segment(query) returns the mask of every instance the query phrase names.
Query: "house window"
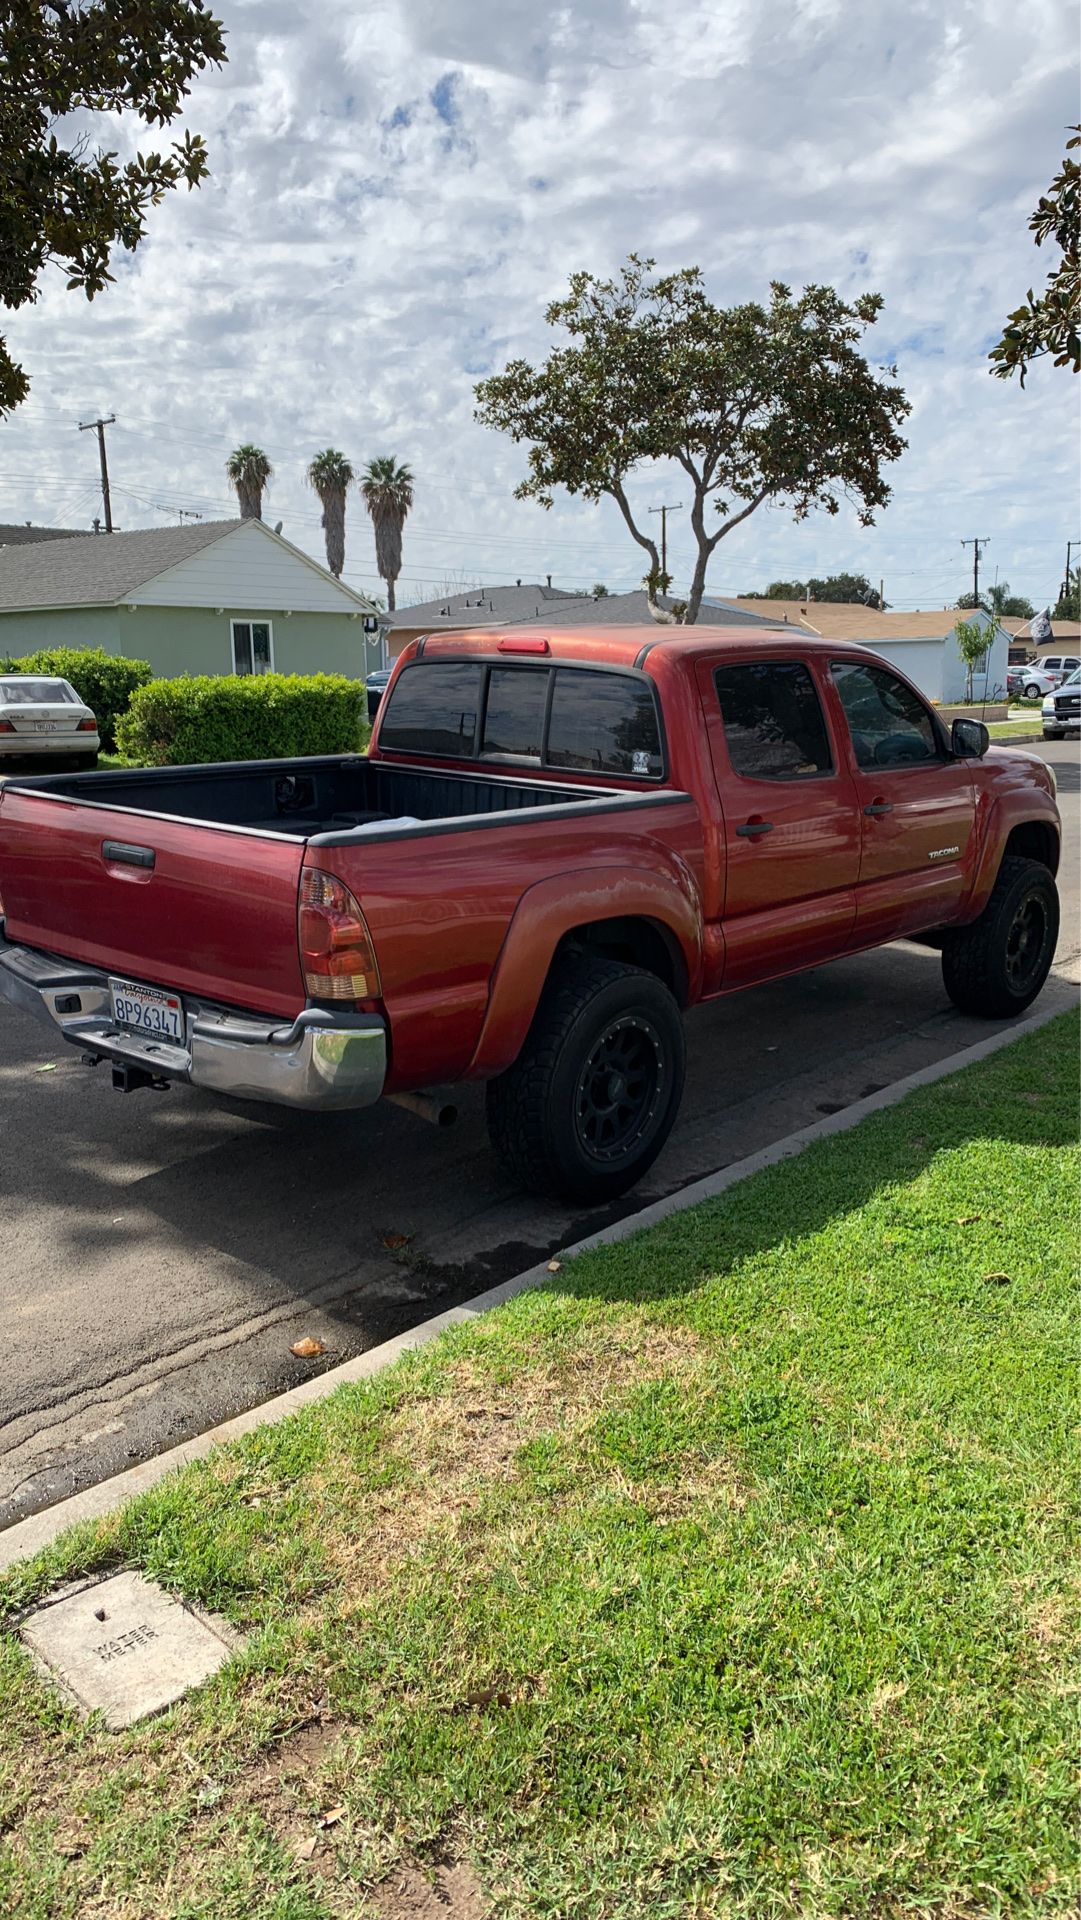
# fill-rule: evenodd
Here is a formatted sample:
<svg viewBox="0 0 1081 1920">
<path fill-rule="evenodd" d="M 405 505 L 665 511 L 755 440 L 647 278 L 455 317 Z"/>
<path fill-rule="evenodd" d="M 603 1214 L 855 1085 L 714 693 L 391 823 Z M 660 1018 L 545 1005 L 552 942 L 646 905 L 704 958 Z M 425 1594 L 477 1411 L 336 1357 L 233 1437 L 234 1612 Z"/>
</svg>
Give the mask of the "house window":
<svg viewBox="0 0 1081 1920">
<path fill-rule="evenodd" d="M 233 672 L 239 675 L 261 674 L 273 671 L 272 632 L 271 622 L 231 621 Z"/>
</svg>

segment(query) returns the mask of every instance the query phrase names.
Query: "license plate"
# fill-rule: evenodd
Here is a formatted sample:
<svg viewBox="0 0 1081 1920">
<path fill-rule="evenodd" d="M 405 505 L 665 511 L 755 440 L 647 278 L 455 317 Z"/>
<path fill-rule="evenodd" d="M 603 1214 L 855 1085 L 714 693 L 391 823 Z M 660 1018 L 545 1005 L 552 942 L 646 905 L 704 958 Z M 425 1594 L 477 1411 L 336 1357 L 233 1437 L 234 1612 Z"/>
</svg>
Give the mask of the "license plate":
<svg viewBox="0 0 1081 1920">
<path fill-rule="evenodd" d="M 147 1035 L 183 1044 L 185 1037 L 182 1001 L 177 995 L 111 977 L 109 981 L 114 1022 Z"/>
<path fill-rule="evenodd" d="M 50 733 L 56 731 L 58 723 L 53 721 L 39 721 L 35 723 L 35 731 L 39 733 Z"/>
</svg>

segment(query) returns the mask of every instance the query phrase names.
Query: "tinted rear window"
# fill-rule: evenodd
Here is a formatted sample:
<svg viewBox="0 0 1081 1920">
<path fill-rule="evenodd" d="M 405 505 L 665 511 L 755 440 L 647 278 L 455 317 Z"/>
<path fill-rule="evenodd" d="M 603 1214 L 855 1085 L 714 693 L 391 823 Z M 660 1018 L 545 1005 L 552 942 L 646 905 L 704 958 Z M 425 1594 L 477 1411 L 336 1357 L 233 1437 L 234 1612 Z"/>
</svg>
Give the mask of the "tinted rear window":
<svg viewBox="0 0 1081 1920">
<path fill-rule="evenodd" d="M 761 662 L 718 667 L 714 679 L 723 719 L 727 747 L 734 772 L 745 777 L 777 780 L 805 778 L 831 770 L 831 755 L 824 719 L 814 683 L 806 667 L 797 662 Z"/>
<path fill-rule="evenodd" d="M 488 755 L 528 757 L 539 760 L 542 751 L 549 672 L 493 667 L 490 671 L 481 753 Z"/>
<path fill-rule="evenodd" d="M 557 670 L 552 703 L 547 746 L 548 765 L 594 774 L 612 774 L 635 778 L 659 778 L 663 772 L 663 754 L 655 701 L 650 683 L 623 675 L 569 668 Z"/>
<path fill-rule="evenodd" d="M 480 757 L 518 757 L 568 771 L 642 779 L 661 779 L 665 771 L 662 738 L 652 683 L 629 674 L 568 667 L 535 667 L 435 661 L 406 667 L 381 709 L 380 747 L 419 754 L 471 759 L 478 756 L 475 742 L 477 711 L 484 705 Z"/>
<path fill-rule="evenodd" d="M 469 661 L 413 665 L 403 672 L 383 710 L 379 741 L 384 747 L 426 755 L 473 758 L 483 668 Z"/>
</svg>

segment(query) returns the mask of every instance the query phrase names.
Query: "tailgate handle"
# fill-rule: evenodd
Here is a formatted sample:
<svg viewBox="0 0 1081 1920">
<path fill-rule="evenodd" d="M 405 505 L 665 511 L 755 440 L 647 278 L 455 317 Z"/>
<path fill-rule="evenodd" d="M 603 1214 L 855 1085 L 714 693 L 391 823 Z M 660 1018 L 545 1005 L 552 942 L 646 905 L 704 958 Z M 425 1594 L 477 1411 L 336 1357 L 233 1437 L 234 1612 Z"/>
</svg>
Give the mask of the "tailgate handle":
<svg viewBox="0 0 1081 1920">
<path fill-rule="evenodd" d="M 140 868 L 151 869 L 155 866 L 156 853 L 153 848 L 107 840 L 102 843 L 102 855 L 106 862 L 113 864 L 122 864 Z"/>
</svg>

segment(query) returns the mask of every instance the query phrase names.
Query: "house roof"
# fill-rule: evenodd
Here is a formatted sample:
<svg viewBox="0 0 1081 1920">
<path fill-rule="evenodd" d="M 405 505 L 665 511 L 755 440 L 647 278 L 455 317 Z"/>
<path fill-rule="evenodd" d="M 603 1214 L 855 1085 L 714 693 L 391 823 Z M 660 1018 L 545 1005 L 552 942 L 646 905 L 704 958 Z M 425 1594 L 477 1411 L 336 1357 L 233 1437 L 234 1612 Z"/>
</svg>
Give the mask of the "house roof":
<svg viewBox="0 0 1081 1920">
<path fill-rule="evenodd" d="M 740 597 L 718 603 L 722 612 L 730 608 L 750 612 L 757 609 L 759 617 L 796 626 L 837 642 L 853 640 L 870 644 L 943 637 L 966 615 L 956 608 L 881 612 L 857 603 L 806 601 L 759 600 Z"/>
<path fill-rule="evenodd" d="M 234 519 L 185 526 L 154 528 L 110 535 L 74 537 L 59 541 L 0 549 L 0 613 L 41 609 L 116 605 L 205 549 L 242 529 L 258 528 L 260 535 L 291 555 L 357 607 L 371 612 L 372 602 L 329 574 L 314 558 L 259 522 Z"/>
<path fill-rule="evenodd" d="M 30 523 L 0 523 L 0 547 L 31 544 L 41 542 L 86 537 L 86 528 L 77 530 L 35 526 Z"/>
<path fill-rule="evenodd" d="M 604 627 L 629 625 L 650 621 L 645 590 L 595 597 L 532 584 L 516 585 L 473 590 L 397 610 L 390 619 L 389 632 L 392 638 L 396 628 L 434 633 L 539 622 L 546 626 Z M 699 625 L 777 625 L 777 616 L 769 611 L 754 612 L 702 603 Z M 662 599 L 660 604 L 667 609 L 674 602 Z"/>
<path fill-rule="evenodd" d="M 141 585 L 226 535 L 241 524 L 239 519 L 76 538 L 0 550 L 0 612 L 49 607 L 115 604 Z"/>
<path fill-rule="evenodd" d="M 471 589 L 397 609 L 387 620 L 390 633 L 397 627 L 415 628 L 429 625 L 435 630 L 516 623 L 537 617 L 543 607 L 546 614 L 553 602 L 568 601 L 581 605 L 583 596 L 555 588 L 528 583 Z"/>
</svg>

